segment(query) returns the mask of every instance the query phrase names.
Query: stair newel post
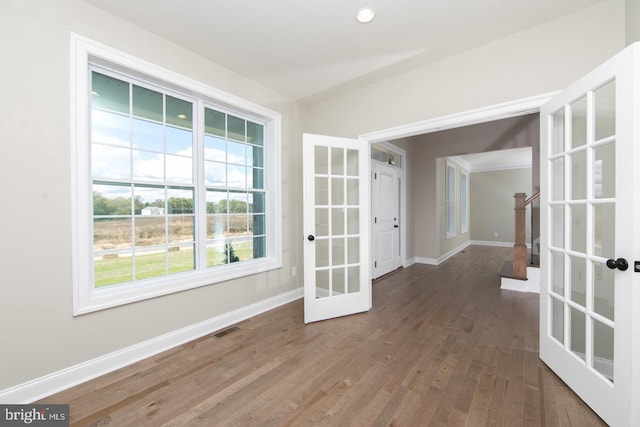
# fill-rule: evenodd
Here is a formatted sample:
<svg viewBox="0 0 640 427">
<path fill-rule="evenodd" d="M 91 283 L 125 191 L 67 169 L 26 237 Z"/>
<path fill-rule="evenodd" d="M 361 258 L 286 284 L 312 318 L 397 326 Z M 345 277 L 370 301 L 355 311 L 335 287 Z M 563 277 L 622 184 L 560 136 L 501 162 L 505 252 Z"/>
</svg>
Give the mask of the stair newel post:
<svg viewBox="0 0 640 427">
<path fill-rule="evenodd" d="M 513 278 L 525 280 L 527 279 L 527 250 L 525 240 L 525 234 L 526 200 L 526 193 L 517 193 L 514 195 L 515 203 L 515 242 L 513 252 Z"/>
</svg>

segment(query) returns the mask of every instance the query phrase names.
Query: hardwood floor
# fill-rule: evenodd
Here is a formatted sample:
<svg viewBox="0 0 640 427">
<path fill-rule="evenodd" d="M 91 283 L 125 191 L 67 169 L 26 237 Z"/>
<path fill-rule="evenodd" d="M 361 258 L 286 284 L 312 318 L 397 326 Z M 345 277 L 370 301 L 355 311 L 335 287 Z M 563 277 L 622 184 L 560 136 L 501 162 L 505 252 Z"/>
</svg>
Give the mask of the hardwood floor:
<svg viewBox="0 0 640 427">
<path fill-rule="evenodd" d="M 498 272 L 511 249 L 473 246 L 439 266 L 414 265 L 373 283 L 373 308 L 370 312 L 304 326 L 302 299 L 240 323 L 237 330 L 222 336 L 209 335 L 43 400 L 48 403 L 70 403 L 71 425 L 158 426 L 288 426 L 311 425 L 342 426 L 595 426 L 606 425 L 538 359 L 538 295 L 499 290 Z"/>
</svg>

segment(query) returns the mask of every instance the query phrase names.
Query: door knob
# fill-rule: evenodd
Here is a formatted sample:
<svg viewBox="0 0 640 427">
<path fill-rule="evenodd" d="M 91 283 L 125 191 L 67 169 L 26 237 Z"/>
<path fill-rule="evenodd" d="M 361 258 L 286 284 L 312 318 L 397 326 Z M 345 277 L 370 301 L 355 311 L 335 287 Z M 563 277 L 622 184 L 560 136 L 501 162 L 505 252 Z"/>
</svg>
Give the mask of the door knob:
<svg viewBox="0 0 640 427">
<path fill-rule="evenodd" d="M 624 271 L 628 269 L 628 263 L 626 259 L 622 258 L 619 258 L 615 260 L 613 259 L 608 259 L 606 262 L 607 267 L 611 269 L 619 269 L 620 271 Z"/>
<path fill-rule="evenodd" d="M 314 242 L 315 238 L 314 236 L 310 234 L 311 235 L 308 235 L 307 239 L 312 242 L 313 240 Z"/>
</svg>

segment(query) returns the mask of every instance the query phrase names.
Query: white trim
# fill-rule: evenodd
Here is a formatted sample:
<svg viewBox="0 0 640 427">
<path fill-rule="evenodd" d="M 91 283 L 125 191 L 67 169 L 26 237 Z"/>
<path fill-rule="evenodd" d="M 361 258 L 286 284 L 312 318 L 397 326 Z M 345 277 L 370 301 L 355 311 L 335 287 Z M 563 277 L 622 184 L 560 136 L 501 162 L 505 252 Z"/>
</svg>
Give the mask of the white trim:
<svg viewBox="0 0 640 427">
<path fill-rule="evenodd" d="M 7 404 L 25 404 L 30 403 L 116 370 L 180 345 L 214 332 L 278 307 L 302 298 L 303 294 L 303 288 L 298 288 L 293 290 L 220 315 L 215 317 L 136 344 L 128 347 L 64 369 L 4 390 L 0 390 L 0 402 Z"/>
<path fill-rule="evenodd" d="M 281 142 L 282 135 L 281 114 L 238 97 L 78 35 L 70 33 L 70 111 L 71 209 L 73 288 L 73 314 L 78 315 L 181 291 L 275 269 L 282 268 L 282 211 Z M 206 102 L 212 102 L 229 110 L 251 115 L 265 122 L 265 137 L 269 145 L 265 149 L 265 171 L 267 246 L 266 257 L 220 267 L 213 270 L 206 269 L 136 282 L 136 286 L 117 286 L 97 290 L 92 287 L 92 246 L 90 241 L 91 219 L 85 212 L 91 201 L 90 173 L 88 164 L 89 150 L 85 140 L 89 134 L 89 104 L 87 92 L 89 81 L 88 65 L 93 62 L 100 63 L 107 62 L 113 66 L 125 68 L 134 74 L 142 74 L 146 77 L 178 86 L 182 90 L 196 94 Z M 202 242 L 202 229 L 195 242 Z M 195 183 L 196 192 L 201 188 L 201 183 Z M 196 228 L 203 228 L 201 220 Z"/>
<path fill-rule="evenodd" d="M 361 138 L 373 142 L 377 142 L 413 136 L 421 134 L 450 129 L 481 123 L 539 112 L 541 106 L 553 97 L 558 91 L 539 95 L 484 107 L 476 109 L 408 124 L 377 131 L 367 133 L 359 136 Z"/>
<path fill-rule="evenodd" d="M 471 244 L 474 245 L 484 246 L 499 247 L 512 247 L 514 246 L 514 242 L 509 242 L 491 241 L 471 240 Z"/>
<path fill-rule="evenodd" d="M 444 262 L 457 254 L 471 245 L 471 240 L 464 243 L 437 258 L 431 258 L 415 257 L 416 263 L 434 265 L 438 265 Z"/>
</svg>

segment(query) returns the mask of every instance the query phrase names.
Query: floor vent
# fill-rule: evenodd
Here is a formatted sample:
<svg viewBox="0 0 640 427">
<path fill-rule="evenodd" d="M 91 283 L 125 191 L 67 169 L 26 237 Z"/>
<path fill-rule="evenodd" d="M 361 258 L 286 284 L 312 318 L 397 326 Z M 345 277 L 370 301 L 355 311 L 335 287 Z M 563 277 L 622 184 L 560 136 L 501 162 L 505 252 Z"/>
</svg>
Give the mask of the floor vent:
<svg viewBox="0 0 640 427">
<path fill-rule="evenodd" d="M 240 327 L 236 326 L 232 326 L 232 327 L 226 329 L 218 332 L 214 334 L 215 337 L 220 338 L 221 338 L 227 335 L 235 332 L 240 330 Z"/>
</svg>

